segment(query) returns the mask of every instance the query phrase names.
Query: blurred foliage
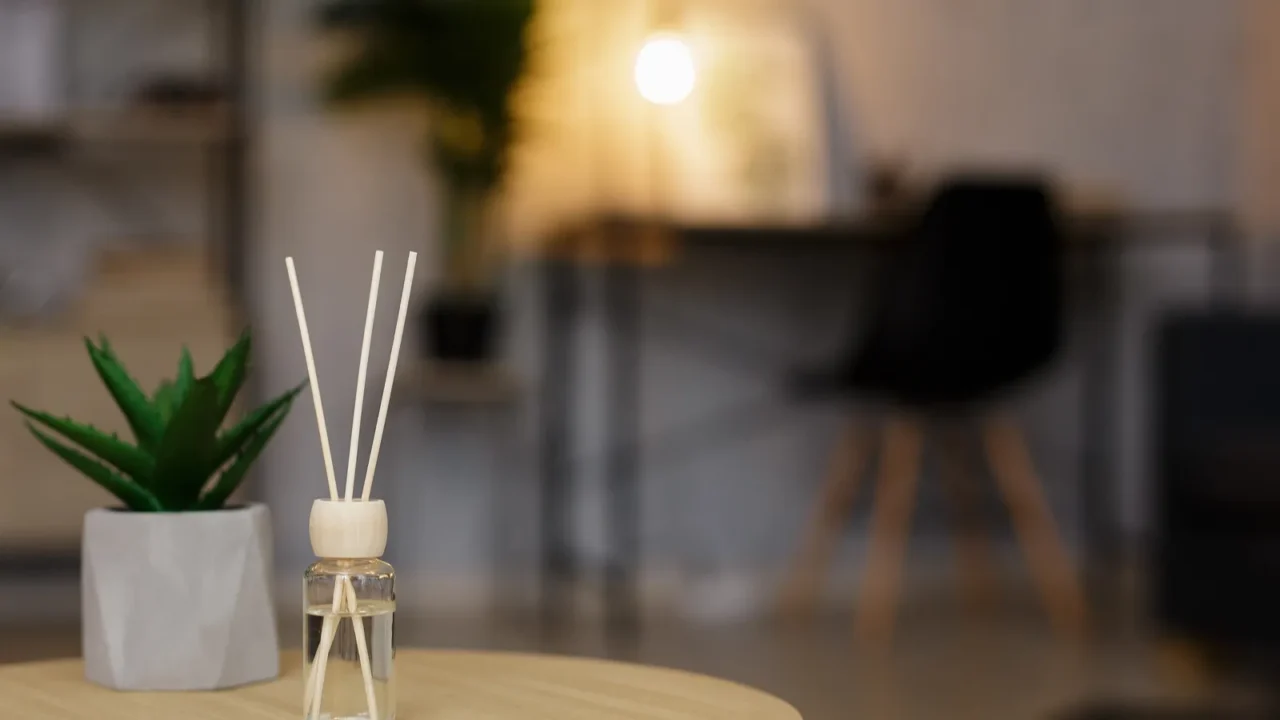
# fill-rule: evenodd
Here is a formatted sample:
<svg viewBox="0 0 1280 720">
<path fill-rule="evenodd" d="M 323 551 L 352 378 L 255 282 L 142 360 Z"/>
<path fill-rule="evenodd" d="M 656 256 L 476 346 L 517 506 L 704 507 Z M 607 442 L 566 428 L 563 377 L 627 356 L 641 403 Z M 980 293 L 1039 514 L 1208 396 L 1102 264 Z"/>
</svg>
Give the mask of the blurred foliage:
<svg viewBox="0 0 1280 720">
<path fill-rule="evenodd" d="M 325 97 L 334 104 L 396 96 L 411 96 L 425 99 L 432 111 L 430 145 L 434 162 L 454 194 L 486 196 L 501 183 L 516 130 L 511 99 L 527 68 L 529 52 L 527 32 L 534 15 L 535 0 L 328 0 L 321 5 L 320 20 L 325 29 L 344 32 L 355 44 L 354 51 L 341 62 L 327 79 Z"/>
</svg>

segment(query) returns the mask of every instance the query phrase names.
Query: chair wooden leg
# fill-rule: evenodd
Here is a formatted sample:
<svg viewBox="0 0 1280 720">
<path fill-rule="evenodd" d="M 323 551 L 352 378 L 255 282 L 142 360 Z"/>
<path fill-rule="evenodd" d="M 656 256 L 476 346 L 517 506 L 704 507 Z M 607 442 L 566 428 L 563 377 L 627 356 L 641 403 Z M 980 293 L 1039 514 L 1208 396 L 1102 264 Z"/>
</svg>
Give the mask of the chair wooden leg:
<svg viewBox="0 0 1280 720">
<path fill-rule="evenodd" d="M 1016 423 L 1006 417 L 988 420 L 984 429 L 985 446 L 993 474 L 1008 506 L 1016 532 L 1052 622 L 1057 630 L 1073 640 L 1083 637 L 1086 624 L 1086 605 L 1078 578 L 1059 535 L 1038 479 L 1024 438 Z"/>
<path fill-rule="evenodd" d="M 964 601 L 973 610 L 985 610 L 993 605 L 996 574 L 993 567 L 991 547 L 982 527 L 978 489 L 967 449 L 968 425 L 944 427 L 940 433 L 938 463 L 939 477 L 949 509 L 955 539 L 956 555 Z"/>
<path fill-rule="evenodd" d="M 806 530 L 805 535 L 782 591 L 779 609 L 784 616 L 803 617 L 811 615 L 815 608 L 823 579 L 851 517 L 855 499 L 870 449 L 870 436 L 868 430 L 855 420 L 843 432 L 833 452 L 823 489 Z"/>
<path fill-rule="evenodd" d="M 893 626 L 917 485 L 923 438 L 919 423 L 911 419 L 899 417 L 890 420 L 885 433 L 883 453 L 871 524 L 867 566 L 859 596 L 854 630 L 858 640 L 867 645 L 887 645 L 892 636 Z"/>
</svg>

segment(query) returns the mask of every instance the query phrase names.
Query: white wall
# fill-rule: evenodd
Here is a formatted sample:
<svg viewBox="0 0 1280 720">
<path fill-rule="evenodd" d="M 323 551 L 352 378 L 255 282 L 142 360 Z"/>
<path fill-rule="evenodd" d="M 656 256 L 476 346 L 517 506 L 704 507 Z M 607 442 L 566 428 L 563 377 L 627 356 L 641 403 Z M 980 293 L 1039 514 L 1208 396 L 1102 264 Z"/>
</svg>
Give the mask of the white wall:
<svg viewBox="0 0 1280 720">
<path fill-rule="evenodd" d="M 1231 200 L 1234 116 L 1240 38 L 1236 3 L 1199 0 L 925 0 L 805 0 L 826 17 L 840 41 L 855 112 L 872 147 L 920 159 L 926 169 L 973 161 L 1049 164 L 1071 182 L 1112 190 L 1128 202 L 1150 207 L 1207 205 Z"/>
</svg>

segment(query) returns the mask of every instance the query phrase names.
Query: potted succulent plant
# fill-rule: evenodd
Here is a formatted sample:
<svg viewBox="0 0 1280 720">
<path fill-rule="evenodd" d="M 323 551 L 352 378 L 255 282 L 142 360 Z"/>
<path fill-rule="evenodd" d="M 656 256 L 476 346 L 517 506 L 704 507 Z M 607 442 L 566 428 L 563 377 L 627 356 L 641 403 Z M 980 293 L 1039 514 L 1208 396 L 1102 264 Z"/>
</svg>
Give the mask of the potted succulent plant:
<svg viewBox="0 0 1280 720">
<path fill-rule="evenodd" d="M 272 548 L 268 512 L 258 504 L 228 506 L 228 501 L 286 416 L 302 385 L 256 409 L 228 428 L 222 428 L 248 371 L 252 337 L 247 331 L 206 377 L 196 377 L 191 356 L 184 348 L 176 375 L 148 396 L 138 387 L 104 337 L 96 344 L 86 338 L 89 360 L 124 416 L 135 440 L 131 443 L 89 425 L 13 403 L 36 439 L 69 465 L 114 495 L 123 506 L 89 510 L 84 523 L 82 570 L 83 649 L 86 676 L 90 681 L 121 690 L 209 690 L 271 679 L 278 674 L 278 643 L 270 588 Z"/>
<path fill-rule="evenodd" d="M 354 50 L 329 76 L 325 93 L 328 101 L 341 104 L 399 96 L 425 100 L 429 113 L 425 159 L 440 177 L 444 282 L 431 297 L 421 316 L 421 332 L 427 356 L 437 361 L 478 363 L 492 360 L 500 317 L 496 271 L 500 255 L 492 222 L 495 200 L 505 175 L 507 158 L 518 125 L 511 101 L 529 63 L 526 33 L 534 12 L 534 0 L 330 0 L 321 6 L 321 21 L 325 28 L 344 31 L 354 42 Z"/>
</svg>

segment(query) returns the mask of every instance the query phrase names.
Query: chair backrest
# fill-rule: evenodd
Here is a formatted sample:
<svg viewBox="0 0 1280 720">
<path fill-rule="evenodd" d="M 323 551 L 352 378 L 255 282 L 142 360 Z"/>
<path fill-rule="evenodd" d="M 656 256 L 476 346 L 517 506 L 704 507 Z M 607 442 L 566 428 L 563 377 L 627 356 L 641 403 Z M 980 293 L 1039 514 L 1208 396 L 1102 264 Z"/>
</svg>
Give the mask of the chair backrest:
<svg viewBox="0 0 1280 720">
<path fill-rule="evenodd" d="M 1063 322 L 1063 240 L 1047 184 L 1039 179 L 969 177 L 953 179 L 941 187 L 894 258 L 873 301 L 873 311 L 863 343 L 862 374 L 893 394 L 921 395 L 925 399 L 966 399 L 1020 379 L 1050 360 L 1059 346 Z"/>
</svg>

